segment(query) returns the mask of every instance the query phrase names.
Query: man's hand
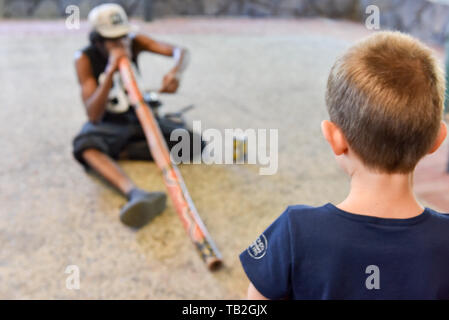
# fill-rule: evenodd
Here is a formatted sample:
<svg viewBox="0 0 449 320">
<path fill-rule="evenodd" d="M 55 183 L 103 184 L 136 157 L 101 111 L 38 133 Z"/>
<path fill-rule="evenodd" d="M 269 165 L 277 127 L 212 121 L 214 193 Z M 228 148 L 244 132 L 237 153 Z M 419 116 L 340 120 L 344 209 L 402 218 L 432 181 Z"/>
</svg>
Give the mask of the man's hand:
<svg viewBox="0 0 449 320">
<path fill-rule="evenodd" d="M 107 73 L 111 72 L 112 73 L 118 70 L 119 68 L 119 62 L 122 57 L 129 57 L 128 51 L 125 48 L 119 47 L 115 48 L 113 48 L 109 53 L 109 55 L 108 64 L 106 68 Z"/>
<path fill-rule="evenodd" d="M 159 92 L 164 93 L 172 93 L 176 92 L 179 86 L 179 80 L 178 80 L 175 72 L 171 71 L 164 76 L 162 86 Z"/>
</svg>

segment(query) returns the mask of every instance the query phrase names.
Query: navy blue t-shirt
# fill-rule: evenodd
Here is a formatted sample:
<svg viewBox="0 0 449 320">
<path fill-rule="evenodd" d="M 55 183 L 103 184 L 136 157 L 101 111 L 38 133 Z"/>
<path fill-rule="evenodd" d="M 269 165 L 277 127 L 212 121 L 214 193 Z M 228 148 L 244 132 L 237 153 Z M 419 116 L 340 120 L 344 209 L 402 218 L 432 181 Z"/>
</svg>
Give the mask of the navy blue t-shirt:
<svg viewBox="0 0 449 320">
<path fill-rule="evenodd" d="M 427 208 L 418 216 L 406 219 L 389 219 L 349 213 L 340 209 L 329 203 L 321 207 L 314 207 L 299 205 L 289 207 L 265 232 L 239 256 L 247 276 L 260 293 L 271 299 L 449 299 L 449 216 Z"/>
</svg>

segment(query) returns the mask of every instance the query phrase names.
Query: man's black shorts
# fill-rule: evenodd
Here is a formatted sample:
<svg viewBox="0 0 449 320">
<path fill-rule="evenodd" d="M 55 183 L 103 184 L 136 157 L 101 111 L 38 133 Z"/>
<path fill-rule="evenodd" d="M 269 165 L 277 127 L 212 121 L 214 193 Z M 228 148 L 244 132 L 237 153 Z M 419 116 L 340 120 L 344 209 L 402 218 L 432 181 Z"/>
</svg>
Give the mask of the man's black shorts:
<svg viewBox="0 0 449 320">
<path fill-rule="evenodd" d="M 73 142 L 73 153 L 75 158 L 86 168 L 88 167 L 82 156 L 84 150 L 92 148 L 98 150 L 108 155 L 113 159 L 117 159 L 125 150 L 126 158 L 138 160 L 152 160 L 152 158 L 141 126 L 136 117 L 131 117 L 129 121 L 123 122 L 103 121 L 95 124 L 90 122 L 85 123 L 81 131 L 75 138 Z M 184 123 L 176 121 L 163 117 L 162 118 L 156 117 L 158 123 L 169 148 L 170 149 L 179 142 L 177 141 L 170 141 L 170 135 L 173 130 L 180 128 L 185 128 Z M 189 130 L 191 139 L 193 139 L 193 133 Z M 202 150 L 205 144 L 201 142 Z"/>
</svg>

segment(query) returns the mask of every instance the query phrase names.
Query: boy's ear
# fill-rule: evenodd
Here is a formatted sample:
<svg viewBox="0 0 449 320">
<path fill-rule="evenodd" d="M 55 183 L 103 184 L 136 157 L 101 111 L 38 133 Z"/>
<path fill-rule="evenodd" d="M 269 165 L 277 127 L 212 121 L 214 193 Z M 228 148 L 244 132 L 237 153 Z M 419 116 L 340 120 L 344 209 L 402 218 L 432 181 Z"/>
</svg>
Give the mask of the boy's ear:
<svg viewBox="0 0 449 320">
<path fill-rule="evenodd" d="M 441 145 L 445 139 L 447 135 L 447 127 L 444 121 L 441 121 L 440 128 L 436 139 L 432 148 L 430 149 L 429 154 L 434 153 Z"/>
<path fill-rule="evenodd" d="M 335 155 L 340 155 L 344 153 L 348 150 L 348 144 L 340 128 L 339 128 L 332 122 L 324 119 L 321 123 L 321 127 L 322 133 L 324 137 L 328 142 L 332 149 Z"/>
</svg>

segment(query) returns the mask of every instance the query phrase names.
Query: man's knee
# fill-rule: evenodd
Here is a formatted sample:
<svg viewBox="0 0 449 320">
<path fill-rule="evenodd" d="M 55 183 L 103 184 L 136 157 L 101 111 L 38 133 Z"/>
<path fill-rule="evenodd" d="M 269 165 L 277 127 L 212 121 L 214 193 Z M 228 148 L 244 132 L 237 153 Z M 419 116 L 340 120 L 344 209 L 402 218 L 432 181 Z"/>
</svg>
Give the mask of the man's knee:
<svg viewBox="0 0 449 320">
<path fill-rule="evenodd" d="M 86 162 L 90 162 L 93 160 L 100 158 L 107 157 L 107 154 L 95 148 L 88 148 L 83 151 L 82 151 L 81 155 L 84 161 L 85 160 Z"/>
</svg>

